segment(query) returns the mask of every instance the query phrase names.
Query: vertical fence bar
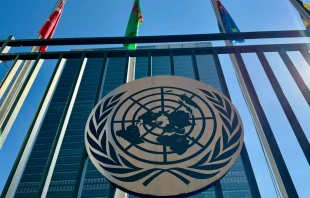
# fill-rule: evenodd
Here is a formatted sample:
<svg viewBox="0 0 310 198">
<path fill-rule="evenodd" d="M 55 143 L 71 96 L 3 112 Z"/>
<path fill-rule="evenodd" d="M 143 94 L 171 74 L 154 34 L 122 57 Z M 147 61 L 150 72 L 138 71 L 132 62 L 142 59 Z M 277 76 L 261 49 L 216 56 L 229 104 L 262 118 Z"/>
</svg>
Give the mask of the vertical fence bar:
<svg viewBox="0 0 310 198">
<path fill-rule="evenodd" d="M 310 58 L 309 49 L 305 49 L 300 47 L 299 49 L 301 49 L 299 51 L 307 63 L 309 67 L 310 65 Z"/>
<path fill-rule="evenodd" d="M 10 35 L 4 42 L 1 46 L 0 49 L 0 53 L 7 53 L 10 49 L 12 47 L 6 45 L 11 41 L 16 39 L 14 37 L 13 35 Z M 0 64 L 2 62 L 0 59 Z"/>
<path fill-rule="evenodd" d="M 1 99 L 7 90 L 7 89 L 11 83 L 11 82 L 20 66 L 22 62 L 23 61 L 19 59 L 20 55 L 17 55 L 13 62 L 11 66 L 2 80 L 0 84 L 0 99 Z"/>
<path fill-rule="evenodd" d="M 193 50 L 191 50 L 192 66 L 193 64 L 194 78 L 199 81 L 200 81 L 200 77 L 197 63 L 195 51 Z M 220 181 L 216 181 L 214 185 L 214 187 L 216 198 L 223 198 L 223 194 L 221 185 Z"/>
<path fill-rule="evenodd" d="M 247 70 L 240 53 L 238 49 L 236 47 L 235 51 L 235 55 L 236 59 L 240 67 L 240 70 L 245 82 L 248 91 L 254 107 L 257 113 L 258 118 L 262 126 L 264 135 L 265 136 L 271 151 L 274 158 L 275 163 L 280 175 L 283 182 L 284 188 L 285 189 L 281 188 L 281 183 L 280 185 L 279 183 L 282 194 L 284 192 L 287 194 L 282 196 L 287 197 L 298 197 L 298 195 L 293 182 L 289 173 L 282 155 L 275 138 L 267 118 L 261 105 L 253 84 Z"/>
<path fill-rule="evenodd" d="M 17 93 L 13 93 L 11 94 L 16 95 L 15 100 L 9 100 L 9 98 L 6 98 L 1 107 L 2 107 L 0 111 L 1 120 L 0 131 L 2 131 L 1 137 L 0 140 L 0 148 L 1 148 L 18 114 L 28 94 L 37 75 L 42 65 L 43 61 L 42 59 L 41 61 L 41 55 L 38 55 L 36 61 L 35 59 L 34 63 L 25 79 L 25 81 L 21 86 L 20 91 Z"/>
<path fill-rule="evenodd" d="M 244 167 L 249 185 L 251 193 L 253 197 L 254 198 L 259 198 L 261 197 L 258 186 L 256 181 L 255 176 L 246 147 L 245 143 L 244 145 L 243 143 L 243 147 L 241 151 L 241 156 Z M 213 57 L 216 67 L 217 72 L 219 77 L 222 90 L 225 96 L 226 95 L 231 101 L 231 98 L 228 87 L 227 86 L 224 75 L 221 65 L 218 55 L 217 51 L 214 48 L 213 53 Z"/>
<path fill-rule="evenodd" d="M 12 83 L 12 79 L 7 79 L 8 83 L 8 84 L 12 84 L 10 88 L 8 89 L 4 87 L 1 88 L 0 97 L 1 98 L 6 91 L 6 96 L 0 106 L 0 112 L 1 110 L 0 117 L 0 123 L 2 122 L 7 113 L 7 109 L 11 107 L 13 102 L 18 99 L 17 96 L 20 91 L 22 91 L 21 88 L 25 82 L 25 80 L 26 80 L 30 70 L 36 65 L 37 68 L 40 68 L 43 63 L 43 60 L 35 64 L 35 61 L 36 60 L 26 60 L 23 65 L 19 73 L 14 81 Z M 20 64 L 15 66 L 19 68 Z M 19 64 L 19 62 L 16 63 Z"/>
<path fill-rule="evenodd" d="M 222 90 L 225 95 L 231 100 L 231 99 L 228 87 L 227 86 L 224 75 L 221 64 L 219 58 L 218 54 L 216 49 L 213 49 L 213 53 L 212 55 L 216 66 L 216 70 L 218 74 L 220 81 Z"/>
<path fill-rule="evenodd" d="M 27 64 L 25 63 L 22 68 L 17 77 L 12 84 L 12 85 L 7 93 L 6 97 L 5 97 L 0 106 L 0 122 L 1 126 L 0 128 L 4 128 L 6 126 L 2 124 L 6 121 L 3 121 L 8 117 L 10 117 L 10 113 L 9 113 L 12 106 L 15 107 L 14 102 L 20 99 L 20 93 L 28 90 L 25 90 L 25 85 L 29 80 L 35 80 L 32 78 L 35 78 L 37 74 L 38 70 L 42 66 L 43 60 L 38 59 L 36 60 L 30 60 L 24 61 L 28 63 Z M 32 73 L 34 74 L 32 77 Z M 4 92 L 6 91 L 5 89 Z"/>
<path fill-rule="evenodd" d="M 171 49 L 169 53 L 170 57 L 170 60 L 171 74 L 172 75 L 174 76 L 175 75 L 174 60 L 173 56 L 173 52 Z"/>
<path fill-rule="evenodd" d="M 116 186 L 114 184 L 110 183 L 109 188 L 109 193 L 108 198 L 114 198 L 116 190 L 117 190 Z"/>
<path fill-rule="evenodd" d="M 294 80 L 304 97 L 309 106 L 310 106 L 310 91 L 306 84 L 305 83 L 303 79 L 296 68 L 294 64 L 289 57 L 284 49 L 281 48 L 278 52 L 279 54 L 286 66 Z"/>
<path fill-rule="evenodd" d="M 132 63 L 132 64 L 136 62 L 130 62 L 130 54 L 128 50 L 126 53 L 126 58 L 125 62 L 124 71 L 123 84 L 127 83 L 129 79 L 129 81 L 133 80 L 128 78 L 130 76 L 132 76 L 133 75 L 128 73 L 133 71 L 128 70 L 131 65 L 128 64 Z M 109 198 L 114 198 L 114 197 L 118 198 L 124 195 L 124 198 L 128 195 L 116 187 L 116 185 L 112 183 L 110 183 L 110 189 Z"/>
<path fill-rule="evenodd" d="M 216 181 L 214 186 L 216 198 L 224 198 L 222 188 L 220 181 Z"/>
<path fill-rule="evenodd" d="M 63 59 L 63 54 L 61 54 L 54 70 L 47 86 L 44 93 L 38 108 L 23 142 L 10 173 L 2 192 L 1 197 L 13 197 L 20 180 L 28 159 L 41 125 L 46 113 L 46 112 L 58 83 L 63 70 L 66 59 Z"/>
<path fill-rule="evenodd" d="M 124 69 L 124 71 L 123 84 L 127 83 L 128 76 L 128 72 L 129 66 L 128 68 L 129 64 L 128 66 L 130 58 L 129 56 L 129 52 L 127 50 L 126 55 Z"/>
<path fill-rule="evenodd" d="M 83 183 L 83 175 L 85 176 L 86 171 L 87 167 L 87 159 L 88 157 L 87 152 L 85 147 L 84 145 L 83 151 L 81 157 L 80 163 L 77 175 L 73 192 L 73 197 L 81 197 L 82 193 Z M 100 95 L 103 81 L 107 63 L 108 53 L 105 53 L 104 55 L 103 62 L 100 74 L 99 81 L 97 87 L 95 98 L 93 105 L 93 109 L 99 101 L 100 99 Z"/>
<path fill-rule="evenodd" d="M 268 78 L 279 101 L 291 126 L 303 152 L 310 166 L 310 145 L 304 132 L 298 120 L 283 91 L 270 65 L 263 52 L 258 48 L 257 51 L 257 55 Z M 288 58 L 290 57 L 285 57 Z"/>
<path fill-rule="evenodd" d="M 17 58 L 16 56 L 14 63 L 11 66 L 7 72 L 5 76 L 2 80 L 0 84 L 0 100 L 5 92 L 6 92 L 7 86 L 3 86 L 3 84 L 6 85 L 11 83 L 12 78 L 8 78 L 8 76 L 14 76 L 15 74 L 14 70 L 11 69 L 17 67 L 12 67 L 16 64 L 16 60 L 18 60 L 19 54 Z M 6 45 L 8 44 L 8 42 L 15 39 L 13 35 L 12 35 L 8 37 L 6 41 L 1 45 L 0 50 L 0 55 L 1 53 L 3 54 L 9 52 L 9 51 L 11 47 Z M 4 61 L 0 60 L 0 64 L 2 62 L 6 63 L 6 61 Z M 1 146 L 0 144 L 0 148 L 1 150 Z M 17 69 L 19 67 L 18 65 Z"/>
<path fill-rule="evenodd" d="M 252 166 L 250 160 L 245 143 L 241 151 L 241 157 L 244 167 L 247 177 L 247 181 L 248 181 L 251 193 L 253 197 L 254 198 L 259 198 L 261 197 L 258 186 Z"/>
<path fill-rule="evenodd" d="M 80 63 L 78 67 L 76 75 L 72 84 L 72 87 L 69 94 L 61 119 L 59 124 L 57 130 L 52 146 L 43 174 L 38 191 L 38 194 L 41 195 L 41 198 L 45 198 L 48 192 L 49 187 L 52 177 L 58 156 L 64 137 L 69 121 L 77 95 L 79 87 L 81 83 L 82 79 L 84 73 L 87 60 L 85 52 L 84 54 L 83 52 Z"/>
<path fill-rule="evenodd" d="M 149 51 L 148 54 L 148 76 L 152 76 L 152 58 L 151 51 Z"/>
<path fill-rule="evenodd" d="M 200 78 L 198 68 L 196 57 L 195 52 L 194 50 L 191 50 L 192 66 L 193 64 L 194 78 L 199 81 L 200 81 Z"/>
<path fill-rule="evenodd" d="M 83 152 L 81 158 L 81 162 L 83 165 L 79 164 L 84 168 L 80 171 L 79 169 L 78 172 L 77 179 L 76 179 L 72 197 L 74 197 L 81 198 L 82 196 L 83 191 L 84 181 L 86 174 L 89 161 L 89 157 L 88 157 L 86 149 L 84 147 Z M 76 189 L 76 185 L 78 185 L 77 190 Z"/>
<path fill-rule="evenodd" d="M 16 79 L 12 83 L 12 85 L 9 90 L 5 89 L 1 89 L 4 94 L 7 90 L 7 94 L 0 106 L 0 130 L 4 129 L 3 130 L 3 134 L 7 134 L 12 126 L 19 111 L 32 85 L 32 84 L 36 77 L 37 73 L 40 69 L 43 63 L 43 60 L 39 60 L 37 63 L 35 60 L 26 60 L 23 65 Z M 37 52 L 39 49 L 38 45 L 31 48 L 31 52 Z M 29 79 L 30 72 L 34 74 Z M 11 113 L 9 113 L 12 108 L 11 107 L 15 110 Z M 8 122 L 4 120 L 7 118 L 10 118 Z M 26 88 L 24 85 L 27 83 Z M 18 103 L 14 103 L 18 100 Z M 34 71 L 32 70 L 35 66 Z M 22 95 L 19 94 L 22 92 Z M 3 124 L 5 121 L 5 125 Z M 10 41 L 5 41 L 8 42 Z"/>
<path fill-rule="evenodd" d="M 253 120 L 254 125 L 264 153 L 268 158 L 268 160 L 266 159 L 267 164 L 269 169 L 271 167 L 277 181 L 277 185 L 275 185 L 275 191 L 279 187 L 281 191 L 282 197 L 287 198 L 288 196 L 284 184 L 273 153 L 268 140 L 266 134 L 273 135 L 273 133 L 266 133 L 266 130 L 271 130 L 267 119 L 263 111 L 257 96 L 257 101 L 251 101 L 255 99 L 250 94 L 247 86 L 247 82 L 242 74 L 241 70 L 236 58 L 235 54 L 230 54 L 232 62 L 235 66 L 235 70 L 244 98 L 250 113 Z M 274 137 L 269 140 L 276 143 Z M 254 89 L 253 85 L 248 84 L 249 88 L 253 88 Z M 237 59 L 241 58 L 241 61 L 243 61 L 240 55 Z M 270 172 L 272 179 L 274 175 Z M 244 67 L 245 68 L 244 62 L 242 62 Z M 248 75 L 248 79 L 250 79 Z M 254 92 L 256 94 L 255 89 Z M 276 148 L 278 148 L 276 144 Z"/>
</svg>

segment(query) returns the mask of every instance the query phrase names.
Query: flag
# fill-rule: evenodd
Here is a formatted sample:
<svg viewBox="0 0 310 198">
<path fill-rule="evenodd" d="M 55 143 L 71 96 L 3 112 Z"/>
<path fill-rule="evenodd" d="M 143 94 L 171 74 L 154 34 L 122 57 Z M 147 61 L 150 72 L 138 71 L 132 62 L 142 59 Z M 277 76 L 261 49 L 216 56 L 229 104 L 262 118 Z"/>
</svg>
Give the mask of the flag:
<svg viewBox="0 0 310 198">
<path fill-rule="evenodd" d="M 222 18 L 223 23 L 226 33 L 231 33 L 240 32 L 239 28 L 237 26 L 232 18 L 228 12 L 225 8 L 220 1 L 217 1 L 217 6 L 220 14 L 221 20 Z M 238 43 L 242 43 L 245 41 L 242 39 L 240 40 L 233 40 L 229 41 L 233 44 Z M 223 32 L 222 28 L 220 28 L 221 33 L 222 32 Z M 218 26 L 220 27 L 220 25 Z"/>
<path fill-rule="evenodd" d="M 304 25 L 306 29 L 306 30 L 310 30 L 310 24 L 306 21 L 308 20 L 306 20 L 300 15 L 302 19 Z"/>
<path fill-rule="evenodd" d="M 44 39 L 48 39 L 52 38 L 58 24 L 60 20 L 61 15 L 64 8 L 65 1 L 62 1 L 58 6 L 53 12 L 50 16 L 49 18 L 44 24 L 39 31 L 40 36 Z M 39 52 L 44 52 L 47 50 L 47 46 L 41 46 L 39 50 Z"/>
<path fill-rule="evenodd" d="M 300 0 L 296 0 L 299 5 L 306 11 L 309 16 L 310 14 L 310 6 L 302 1 Z"/>
<path fill-rule="evenodd" d="M 299 0 L 297 0 L 297 3 L 305 10 L 308 15 L 310 15 L 310 6 L 307 4 Z M 310 30 L 310 24 L 306 21 L 308 20 L 306 20 L 301 16 L 303 22 L 306 29 L 306 30 Z"/>
<path fill-rule="evenodd" d="M 125 37 L 134 37 L 138 36 L 139 31 L 139 27 L 140 25 L 143 21 L 142 13 L 141 11 L 140 4 L 139 0 L 135 0 L 134 3 L 130 16 L 127 26 Z M 135 42 L 134 44 L 124 44 L 124 47 L 128 50 L 135 50 L 137 46 Z"/>
</svg>

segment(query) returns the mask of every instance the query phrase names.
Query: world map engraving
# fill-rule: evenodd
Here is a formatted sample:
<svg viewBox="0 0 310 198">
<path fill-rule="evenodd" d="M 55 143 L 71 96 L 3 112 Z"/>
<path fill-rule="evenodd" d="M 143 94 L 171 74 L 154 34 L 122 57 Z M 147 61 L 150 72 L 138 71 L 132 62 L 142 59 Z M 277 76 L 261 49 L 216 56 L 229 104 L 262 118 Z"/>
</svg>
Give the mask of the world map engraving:
<svg viewBox="0 0 310 198">
<path fill-rule="evenodd" d="M 163 162 L 165 163 L 172 159 L 168 155 L 177 154 L 180 160 L 184 157 L 184 161 L 190 159 L 181 155 L 186 153 L 191 146 L 200 145 L 195 150 L 201 150 L 206 146 L 206 142 L 200 143 L 200 139 L 205 130 L 207 120 L 213 123 L 215 122 L 214 118 L 211 114 L 206 117 L 197 103 L 199 101 L 203 102 L 204 100 L 199 98 L 196 94 L 182 89 L 171 87 L 161 87 L 142 91 L 128 98 L 125 106 L 129 107 L 123 116 L 123 120 L 113 122 L 115 126 L 119 127 L 116 130 L 112 129 L 113 130 L 118 143 L 120 138 L 124 140 L 130 145 L 124 147 L 124 151 L 130 154 L 135 151 L 129 149 L 136 148 L 144 152 L 152 154 L 159 154 L 163 155 Z M 157 151 L 160 149 L 150 149 L 151 145 L 162 146 L 163 150 L 162 152 Z M 128 112 L 132 109 L 136 109 L 129 116 Z M 145 94 L 152 90 L 152 94 L 148 95 Z M 122 123 L 121 129 L 119 129 L 120 123 Z M 214 134 L 211 130 L 209 134 Z M 120 146 L 124 146 L 123 142 Z M 197 123 L 199 127 L 196 128 Z M 126 121 L 125 117 L 128 117 Z"/>
<path fill-rule="evenodd" d="M 186 139 L 185 132 L 185 127 L 190 126 L 196 124 L 189 121 L 194 115 L 190 113 L 194 112 L 190 109 L 198 106 L 189 97 L 185 95 L 179 95 L 180 100 L 178 101 L 181 106 L 185 107 L 188 112 L 181 110 L 174 111 L 170 112 L 171 111 L 158 112 L 148 111 L 137 118 L 140 121 L 136 124 L 145 124 L 151 127 L 157 127 L 162 128 L 162 133 L 156 140 L 161 144 L 170 147 L 170 149 L 180 155 L 182 155 L 186 151 L 189 146 L 189 140 Z M 134 125 L 129 125 L 126 130 L 120 130 L 115 133 L 119 136 L 123 138 L 134 145 L 144 143 L 142 138 L 138 127 Z"/>
</svg>

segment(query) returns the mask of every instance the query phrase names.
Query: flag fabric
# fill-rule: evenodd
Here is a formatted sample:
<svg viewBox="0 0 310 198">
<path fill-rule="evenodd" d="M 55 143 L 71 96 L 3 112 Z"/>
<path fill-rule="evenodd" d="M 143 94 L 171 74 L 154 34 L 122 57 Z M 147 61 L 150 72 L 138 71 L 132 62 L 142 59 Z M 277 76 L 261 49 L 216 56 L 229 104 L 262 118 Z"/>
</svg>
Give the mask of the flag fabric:
<svg viewBox="0 0 310 198">
<path fill-rule="evenodd" d="M 62 1 L 58 6 L 53 12 L 50 16 L 49 18 L 44 24 L 39 31 L 39 33 L 43 40 L 44 39 L 48 39 L 52 38 L 58 24 L 64 8 L 65 1 Z M 47 48 L 47 46 L 41 46 L 39 50 L 39 52 L 46 52 Z"/>
<path fill-rule="evenodd" d="M 297 1 L 297 3 L 306 11 L 309 16 L 310 14 L 310 6 L 302 1 L 298 0 Z M 306 20 L 301 16 L 303 22 L 306 29 L 309 30 L 310 30 L 310 24 L 306 21 L 308 20 Z"/>
<path fill-rule="evenodd" d="M 223 23 L 226 33 L 231 33 L 240 32 L 239 28 L 237 26 L 232 18 L 226 9 L 220 1 L 217 1 L 217 6 L 220 14 L 221 20 L 222 18 Z M 233 40 L 229 41 L 233 44 L 238 43 L 242 43 L 245 41 L 242 39 L 238 40 Z M 223 32 L 222 28 L 220 28 L 220 31 Z M 221 27 L 220 24 L 219 27 Z"/>
<path fill-rule="evenodd" d="M 296 0 L 297 2 L 307 13 L 308 14 L 310 15 L 310 6 L 302 1 L 300 0 Z"/>
<path fill-rule="evenodd" d="M 306 29 L 306 30 L 310 30 L 310 24 L 306 21 L 308 20 L 306 20 L 301 16 L 303 23 Z"/>
<path fill-rule="evenodd" d="M 139 27 L 143 20 L 142 14 L 140 6 L 140 2 L 139 0 L 135 0 L 134 3 L 129 19 L 126 30 L 125 37 L 134 37 L 138 36 L 139 31 Z M 132 44 L 124 44 L 124 47 L 128 50 L 135 50 L 137 46 L 136 42 Z"/>
</svg>

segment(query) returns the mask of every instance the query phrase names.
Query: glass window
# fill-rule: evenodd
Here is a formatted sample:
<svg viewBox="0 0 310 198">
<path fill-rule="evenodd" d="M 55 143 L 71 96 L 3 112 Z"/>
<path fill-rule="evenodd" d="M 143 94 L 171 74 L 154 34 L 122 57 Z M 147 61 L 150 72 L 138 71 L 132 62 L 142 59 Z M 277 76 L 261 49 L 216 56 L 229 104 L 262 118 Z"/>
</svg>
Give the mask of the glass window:
<svg viewBox="0 0 310 198">
<path fill-rule="evenodd" d="M 138 79 L 143 78 L 147 76 L 148 76 L 148 57 L 137 57 L 136 60 L 135 77 L 135 79 Z"/>
<path fill-rule="evenodd" d="M 181 76 L 190 78 L 194 78 L 194 72 L 193 67 L 192 60 L 191 56 L 187 55 L 189 56 L 174 56 L 174 65 L 175 73 L 177 76 Z"/>
<path fill-rule="evenodd" d="M 199 74 L 200 78 L 201 81 L 211 86 L 220 91 L 222 91 L 219 79 L 217 72 L 215 63 L 212 55 L 196 55 L 196 60 Z"/>
<path fill-rule="evenodd" d="M 152 59 L 152 76 L 163 75 L 170 75 L 171 73 L 170 61 L 170 57 L 168 56 L 153 56 Z"/>
</svg>

